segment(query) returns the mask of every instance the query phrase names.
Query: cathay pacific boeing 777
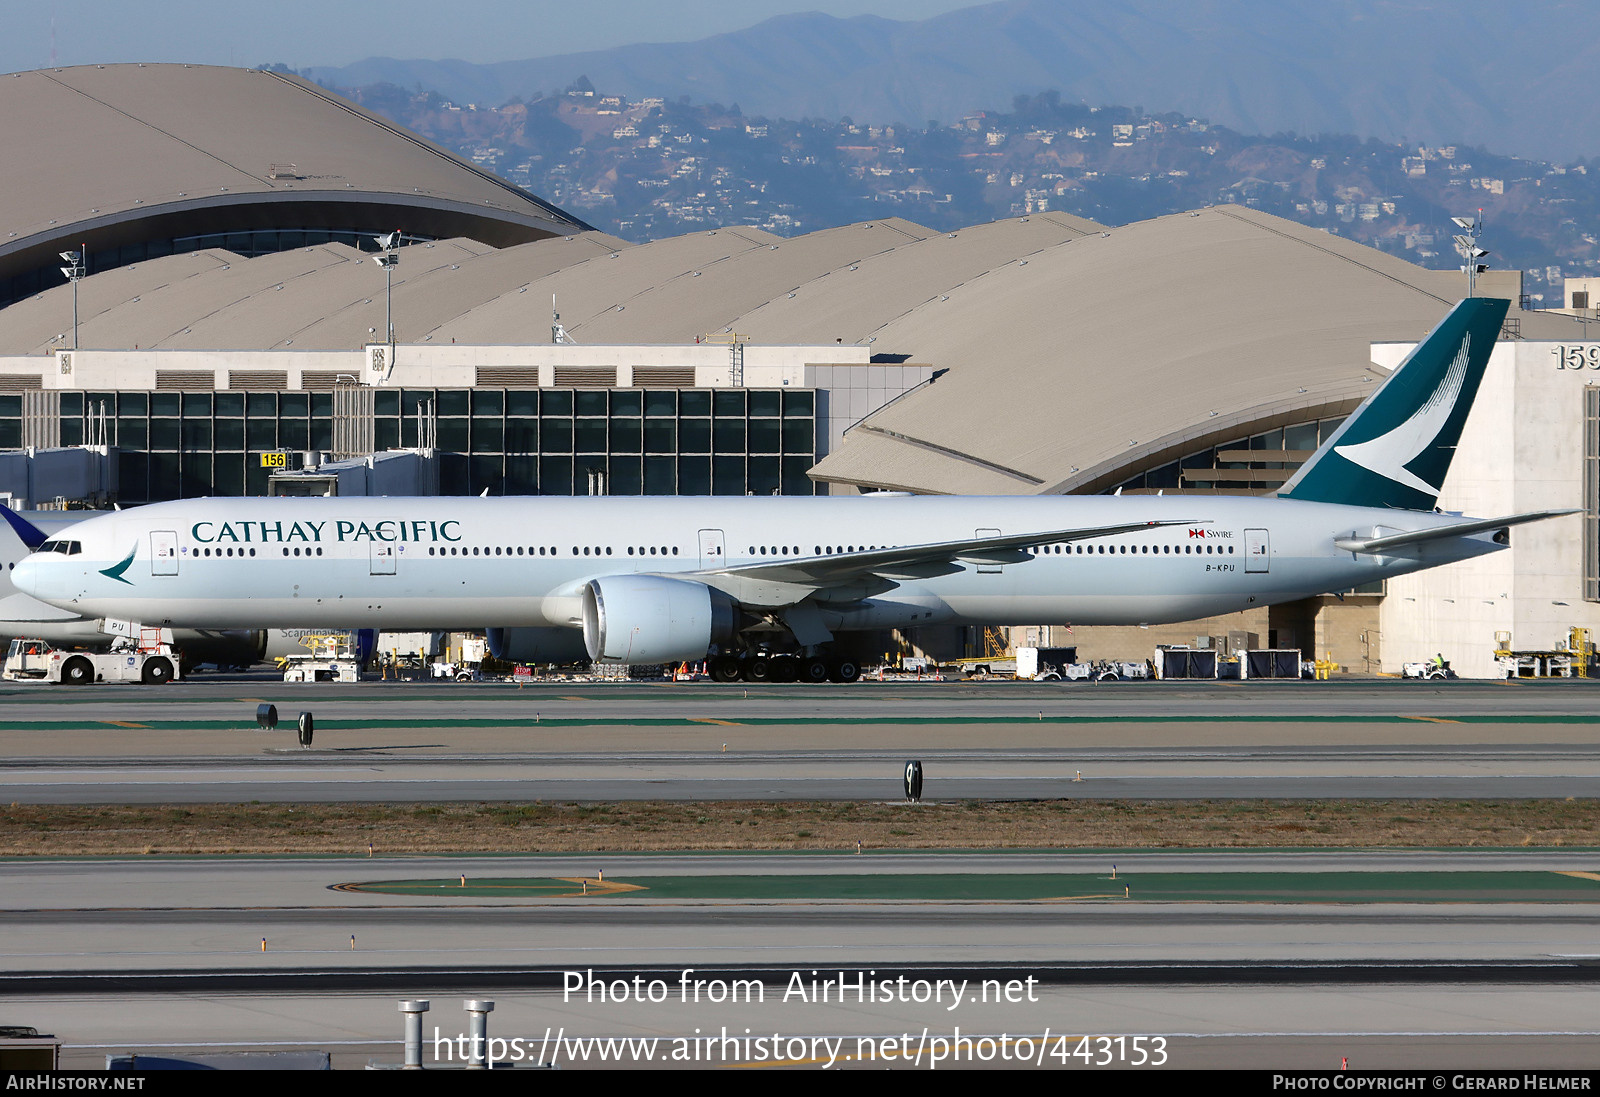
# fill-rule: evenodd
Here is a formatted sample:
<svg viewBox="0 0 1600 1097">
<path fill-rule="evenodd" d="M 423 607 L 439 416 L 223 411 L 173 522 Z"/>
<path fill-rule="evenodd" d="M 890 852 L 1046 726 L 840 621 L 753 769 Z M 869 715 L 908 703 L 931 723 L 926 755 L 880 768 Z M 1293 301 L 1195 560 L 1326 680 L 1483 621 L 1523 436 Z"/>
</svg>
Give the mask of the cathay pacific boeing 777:
<svg viewBox="0 0 1600 1097">
<path fill-rule="evenodd" d="M 1506 301 L 1477 298 L 1462 301 L 1274 497 L 1124 496 L 951 497 L 891 495 L 844 497 L 237 498 L 177 500 L 97 517 L 58 533 L 16 567 L 17 589 L 81 616 L 200 628 L 320 627 L 401 630 L 488 628 L 502 650 L 518 659 L 656 663 L 707 658 L 718 677 L 853 678 L 853 664 L 830 655 L 836 634 L 859 630 L 958 624 L 1137 624 L 1181 621 L 1335 591 L 1499 550 L 1509 543 L 1507 527 L 1558 513 L 1541 512 L 1478 520 L 1432 511 L 1507 308 Z"/>
</svg>

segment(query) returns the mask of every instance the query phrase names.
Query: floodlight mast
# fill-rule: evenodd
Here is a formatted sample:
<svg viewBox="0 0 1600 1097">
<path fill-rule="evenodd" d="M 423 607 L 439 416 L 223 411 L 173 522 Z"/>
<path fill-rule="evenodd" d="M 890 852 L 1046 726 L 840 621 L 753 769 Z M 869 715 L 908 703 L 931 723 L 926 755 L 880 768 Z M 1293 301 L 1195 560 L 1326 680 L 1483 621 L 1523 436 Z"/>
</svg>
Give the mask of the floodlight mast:
<svg viewBox="0 0 1600 1097">
<path fill-rule="evenodd" d="M 401 233 L 397 230 L 388 234 L 372 238 L 383 251 L 382 255 L 374 256 L 374 262 L 386 270 L 386 340 L 389 346 L 388 360 L 392 369 L 395 343 L 392 308 L 392 277 L 394 268 L 399 264 L 397 250 L 401 240 Z"/>
<path fill-rule="evenodd" d="M 78 295 L 78 283 L 85 272 L 85 264 L 87 252 L 85 243 L 78 251 L 67 251 L 58 253 L 60 258 L 70 265 L 59 268 L 72 285 L 73 319 L 73 327 L 72 350 L 76 350 L 78 346 L 79 312 Z"/>
<path fill-rule="evenodd" d="M 1467 274 L 1468 286 L 1467 297 L 1475 296 L 1475 284 L 1477 274 L 1485 272 L 1488 266 L 1480 262 L 1491 253 L 1478 247 L 1477 242 L 1483 227 L 1482 211 L 1480 207 L 1475 218 L 1453 217 L 1452 222 L 1464 232 L 1453 237 L 1458 254 L 1462 257 L 1464 264 L 1462 268 Z"/>
</svg>

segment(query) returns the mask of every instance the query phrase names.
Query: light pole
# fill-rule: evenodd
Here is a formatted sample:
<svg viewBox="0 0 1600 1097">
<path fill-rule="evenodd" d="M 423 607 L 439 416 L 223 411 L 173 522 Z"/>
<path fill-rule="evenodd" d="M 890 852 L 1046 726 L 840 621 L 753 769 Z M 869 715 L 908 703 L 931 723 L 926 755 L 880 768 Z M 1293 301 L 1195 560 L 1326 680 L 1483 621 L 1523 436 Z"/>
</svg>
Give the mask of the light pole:
<svg viewBox="0 0 1600 1097">
<path fill-rule="evenodd" d="M 85 272 L 86 245 L 82 245 L 78 251 L 69 251 L 58 253 L 61 259 L 70 264 L 59 269 L 72 285 L 73 315 L 73 329 L 72 350 L 77 350 L 79 319 L 78 294 L 78 283 Z"/>
<path fill-rule="evenodd" d="M 398 264 L 397 250 L 400 243 L 401 233 L 397 230 L 383 236 L 372 237 L 384 253 L 373 257 L 375 263 L 386 270 L 386 340 L 389 345 L 389 360 L 392 369 L 395 339 L 392 310 L 392 281 L 393 271 Z"/>
<path fill-rule="evenodd" d="M 1457 252 L 1462 258 L 1464 264 L 1462 268 L 1468 275 L 1468 297 L 1475 296 L 1475 283 L 1477 274 L 1485 272 L 1488 268 L 1480 261 L 1489 256 L 1489 252 L 1478 247 L 1476 243 L 1482 231 L 1482 210 L 1479 209 L 1475 218 L 1452 217 L 1452 222 L 1465 232 L 1453 236 Z"/>
</svg>

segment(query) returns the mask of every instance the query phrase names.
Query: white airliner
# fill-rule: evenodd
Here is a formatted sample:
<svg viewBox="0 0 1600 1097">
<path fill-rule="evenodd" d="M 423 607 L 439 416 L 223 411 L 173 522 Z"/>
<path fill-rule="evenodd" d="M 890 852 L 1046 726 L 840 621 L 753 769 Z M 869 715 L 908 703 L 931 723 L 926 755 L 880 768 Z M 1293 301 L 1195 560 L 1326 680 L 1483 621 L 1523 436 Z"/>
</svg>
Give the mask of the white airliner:
<svg viewBox="0 0 1600 1097">
<path fill-rule="evenodd" d="M 100 516 L 57 534 L 15 569 L 15 586 L 37 599 L 81 615 L 202 628 L 318 627 L 417 630 L 488 628 L 502 653 L 517 659 L 656 663 L 711 658 L 716 678 L 851 679 L 856 665 L 829 654 L 836 634 L 859 630 L 958 624 L 1143 624 L 1181 621 L 1312 596 L 1496 551 L 1509 543 L 1508 526 L 1569 512 L 1539 512 L 1476 521 L 1431 510 L 1507 308 L 1505 300 L 1464 300 L 1274 497 L 954 497 L 920 496 L 792 497 L 191 499 Z"/>
</svg>

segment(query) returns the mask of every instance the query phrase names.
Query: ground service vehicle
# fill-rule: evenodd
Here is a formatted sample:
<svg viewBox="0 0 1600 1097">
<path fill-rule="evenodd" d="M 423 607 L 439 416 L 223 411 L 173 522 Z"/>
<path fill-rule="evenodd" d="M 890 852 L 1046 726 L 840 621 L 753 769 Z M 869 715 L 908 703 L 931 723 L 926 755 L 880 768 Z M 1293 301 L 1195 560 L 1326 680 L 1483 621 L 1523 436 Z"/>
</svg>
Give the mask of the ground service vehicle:
<svg viewBox="0 0 1600 1097">
<path fill-rule="evenodd" d="M 150 646 L 125 644 L 108 652 L 92 652 L 55 649 L 44 640 L 17 637 L 10 644 L 2 677 L 9 680 L 36 679 L 58 684 L 81 685 L 96 682 L 137 682 L 145 684 L 165 684 L 181 677 L 178 660 L 168 645 Z"/>
</svg>

